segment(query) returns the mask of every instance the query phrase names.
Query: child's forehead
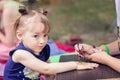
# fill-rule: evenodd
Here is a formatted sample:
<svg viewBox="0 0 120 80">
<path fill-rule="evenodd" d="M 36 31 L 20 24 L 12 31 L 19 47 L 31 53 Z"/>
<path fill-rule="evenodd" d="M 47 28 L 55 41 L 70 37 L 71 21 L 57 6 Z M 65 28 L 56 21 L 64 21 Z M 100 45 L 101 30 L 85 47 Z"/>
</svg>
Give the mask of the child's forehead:
<svg viewBox="0 0 120 80">
<path fill-rule="evenodd" d="M 45 25 L 43 23 L 37 22 L 35 23 L 28 23 L 30 24 L 26 25 L 26 29 L 27 27 L 28 31 L 33 32 L 39 33 L 44 31 L 45 29 Z"/>
<path fill-rule="evenodd" d="M 28 15 L 30 16 L 27 18 L 25 18 L 24 24 L 27 24 L 37 22 L 41 22 L 42 20 L 41 19 L 42 15 L 40 15 L 37 13 L 36 13 L 32 16 Z"/>
</svg>

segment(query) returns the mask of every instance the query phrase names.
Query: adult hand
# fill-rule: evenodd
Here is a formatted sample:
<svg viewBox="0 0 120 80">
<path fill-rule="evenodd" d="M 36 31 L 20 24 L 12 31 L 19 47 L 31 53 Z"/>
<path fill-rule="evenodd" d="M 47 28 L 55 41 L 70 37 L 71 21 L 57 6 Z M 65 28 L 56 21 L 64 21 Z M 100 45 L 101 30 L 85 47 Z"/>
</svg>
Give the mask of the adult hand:
<svg viewBox="0 0 120 80">
<path fill-rule="evenodd" d="M 85 55 L 86 58 L 91 60 L 92 61 L 100 63 L 105 64 L 107 63 L 107 59 L 109 59 L 110 55 L 109 55 L 104 51 L 96 50 L 96 52 L 90 55 L 85 54 L 87 55 Z"/>
<path fill-rule="evenodd" d="M 92 46 L 87 44 L 76 44 L 75 47 L 75 52 L 79 55 L 77 56 L 84 57 L 86 56 L 84 55 L 90 55 L 94 53 L 95 53 L 96 49 Z"/>
</svg>

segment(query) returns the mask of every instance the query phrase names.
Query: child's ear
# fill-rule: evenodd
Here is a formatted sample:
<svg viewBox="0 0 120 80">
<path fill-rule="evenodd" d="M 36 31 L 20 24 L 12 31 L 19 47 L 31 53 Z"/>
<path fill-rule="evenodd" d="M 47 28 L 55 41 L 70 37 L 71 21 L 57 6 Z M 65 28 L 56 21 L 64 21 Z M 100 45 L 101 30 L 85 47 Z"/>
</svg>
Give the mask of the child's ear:
<svg viewBox="0 0 120 80">
<path fill-rule="evenodd" d="M 17 38 L 21 41 L 22 39 L 22 35 L 21 31 L 17 30 L 16 34 Z"/>
</svg>

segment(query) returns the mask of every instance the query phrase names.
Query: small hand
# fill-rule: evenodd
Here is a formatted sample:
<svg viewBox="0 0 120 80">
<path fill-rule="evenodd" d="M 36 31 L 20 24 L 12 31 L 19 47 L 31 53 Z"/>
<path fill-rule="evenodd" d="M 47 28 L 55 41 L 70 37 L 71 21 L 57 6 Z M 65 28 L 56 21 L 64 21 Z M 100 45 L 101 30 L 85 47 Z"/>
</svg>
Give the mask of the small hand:
<svg viewBox="0 0 120 80">
<path fill-rule="evenodd" d="M 99 64 L 95 63 L 83 62 L 79 62 L 78 65 L 77 70 L 78 70 L 91 69 L 93 69 L 99 66 Z"/>
</svg>

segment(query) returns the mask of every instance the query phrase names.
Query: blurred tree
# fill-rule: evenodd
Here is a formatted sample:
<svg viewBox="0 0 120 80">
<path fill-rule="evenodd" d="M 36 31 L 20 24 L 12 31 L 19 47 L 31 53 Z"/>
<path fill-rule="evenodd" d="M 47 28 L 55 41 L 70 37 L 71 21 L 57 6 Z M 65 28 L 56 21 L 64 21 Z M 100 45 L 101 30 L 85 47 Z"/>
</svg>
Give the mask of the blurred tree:
<svg viewBox="0 0 120 80">
<path fill-rule="evenodd" d="M 59 0 L 38 0 L 41 2 L 39 3 L 46 4 L 57 4 Z"/>
<path fill-rule="evenodd" d="M 28 2 L 31 4 L 33 4 L 37 1 L 35 0 L 28 0 Z"/>
</svg>

